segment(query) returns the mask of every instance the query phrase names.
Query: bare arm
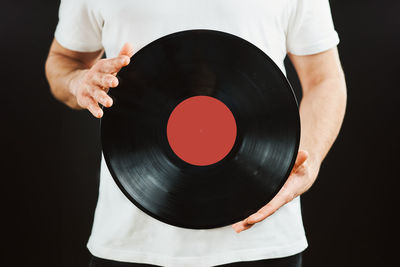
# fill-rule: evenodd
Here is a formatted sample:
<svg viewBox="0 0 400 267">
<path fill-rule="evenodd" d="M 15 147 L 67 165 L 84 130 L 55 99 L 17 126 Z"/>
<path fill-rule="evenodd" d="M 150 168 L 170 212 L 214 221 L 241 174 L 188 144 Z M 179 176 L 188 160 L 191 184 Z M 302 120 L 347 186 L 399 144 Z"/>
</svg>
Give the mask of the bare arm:
<svg viewBox="0 0 400 267">
<path fill-rule="evenodd" d="M 45 67 L 46 75 L 50 85 L 51 91 L 55 98 L 72 108 L 77 109 L 87 109 L 96 117 L 100 118 L 104 113 L 99 106 L 99 103 L 106 107 L 112 106 L 112 100 L 107 94 L 108 88 L 118 86 L 118 80 L 115 76 L 122 67 L 128 65 L 133 52 L 132 46 L 128 43 L 124 45 L 118 57 L 110 59 L 99 59 L 103 53 L 102 50 L 94 52 L 78 52 L 67 49 L 63 47 L 54 39 L 49 52 Z"/>
<path fill-rule="evenodd" d="M 302 131 L 300 145 L 300 150 L 308 151 L 309 155 L 308 161 L 318 166 L 325 157 L 331 147 L 339 132 L 344 116 L 346 104 L 346 87 L 344 75 L 341 67 L 337 49 L 335 48 L 322 53 L 308 56 L 299 56 L 288 54 L 298 74 L 303 90 L 303 97 L 300 106 L 301 128 Z"/>
<path fill-rule="evenodd" d="M 344 76 L 338 55 L 337 48 L 333 48 L 327 51 L 313 55 L 303 56 L 299 56 L 288 54 L 297 72 L 303 89 L 303 96 L 300 106 L 301 130 L 302 129 L 299 152 L 294 167 L 287 181 L 275 197 L 268 203 L 258 211 L 244 220 L 232 225 L 235 231 L 238 232 L 249 229 L 252 225 L 265 219 L 271 215 L 282 206 L 289 202 L 309 189 L 314 182 L 318 174 L 322 162 L 331 147 L 339 132 L 343 120 L 346 104 L 346 86 Z"/>
</svg>

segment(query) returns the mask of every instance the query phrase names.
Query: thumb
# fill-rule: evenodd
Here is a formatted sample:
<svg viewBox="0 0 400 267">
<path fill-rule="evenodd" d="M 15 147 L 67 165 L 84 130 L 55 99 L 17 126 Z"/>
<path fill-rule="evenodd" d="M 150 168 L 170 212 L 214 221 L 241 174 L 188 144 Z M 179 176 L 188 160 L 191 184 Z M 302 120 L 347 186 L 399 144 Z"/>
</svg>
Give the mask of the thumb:
<svg viewBox="0 0 400 267">
<path fill-rule="evenodd" d="M 133 49 L 133 45 L 130 43 L 128 42 L 124 44 L 119 53 L 119 56 L 124 55 L 130 57 L 132 57 L 134 52 Z"/>
<path fill-rule="evenodd" d="M 300 166 L 308 159 L 309 155 L 309 153 L 307 151 L 303 150 L 299 150 L 296 160 L 295 165 L 294 163 L 293 171 L 297 171 L 295 170 Z"/>
</svg>

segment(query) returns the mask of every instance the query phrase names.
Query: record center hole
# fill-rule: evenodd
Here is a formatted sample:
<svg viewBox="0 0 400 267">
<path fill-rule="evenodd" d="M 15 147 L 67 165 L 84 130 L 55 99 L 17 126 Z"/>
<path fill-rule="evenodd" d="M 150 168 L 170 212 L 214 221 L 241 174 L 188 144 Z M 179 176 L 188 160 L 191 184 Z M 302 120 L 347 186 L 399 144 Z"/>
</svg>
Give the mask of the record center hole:
<svg viewBox="0 0 400 267">
<path fill-rule="evenodd" d="M 223 159 L 231 150 L 235 142 L 237 133 L 237 128 L 235 119 L 232 113 L 224 103 L 214 97 L 206 96 L 195 96 L 186 99 L 177 105 L 170 115 L 167 125 L 167 137 L 170 147 L 179 158 L 190 164 L 198 166 L 204 166 L 216 163 Z"/>
</svg>

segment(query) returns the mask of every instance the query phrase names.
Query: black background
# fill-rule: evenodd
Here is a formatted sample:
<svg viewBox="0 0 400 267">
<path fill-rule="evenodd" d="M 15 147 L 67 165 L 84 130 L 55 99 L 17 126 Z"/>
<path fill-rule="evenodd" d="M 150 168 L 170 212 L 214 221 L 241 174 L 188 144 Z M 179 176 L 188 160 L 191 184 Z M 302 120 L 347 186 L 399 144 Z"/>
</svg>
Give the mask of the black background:
<svg viewBox="0 0 400 267">
<path fill-rule="evenodd" d="M 99 140 L 99 121 L 91 117 L 88 112 L 72 111 L 52 98 L 44 74 L 44 64 L 57 21 L 59 1 L 50 0 L 26 1 L 3 2 L 0 12 L 1 64 L 1 150 L 3 157 L 1 161 L 2 223 L 2 266 L 87 266 L 89 255 L 86 244 L 90 231 L 97 197 L 100 153 Z M 322 166 L 319 177 L 312 189 L 303 196 L 303 218 L 310 247 L 304 252 L 304 266 L 394 266 L 398 245 L 393 241 L 398 222 L 394 219 L 399 209 L 397 204 L 399 171 L 399 105 L 400 89 L 398 85 L 400 52 L 400 1 L 350 1 L 330 1 L 336 28 L 341 38 L 339 49 L 346 76 L 348 89 L 348 107 L 341 133 Z M 301 91 L 293 70 L 288 63 L 288 74 L 297 92 Z"/>
</svg>

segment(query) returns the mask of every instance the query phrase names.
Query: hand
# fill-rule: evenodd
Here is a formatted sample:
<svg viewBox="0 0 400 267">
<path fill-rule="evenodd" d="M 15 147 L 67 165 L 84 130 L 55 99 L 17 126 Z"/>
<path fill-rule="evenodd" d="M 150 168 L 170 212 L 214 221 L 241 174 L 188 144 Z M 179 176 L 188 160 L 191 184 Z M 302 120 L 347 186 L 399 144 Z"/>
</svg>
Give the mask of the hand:
<svg viewBox="0 0 400 267">
<path fill-rule="evenodd" d="M 309 157 L 308 151 L 300 150 L 297 156 L 295 164 L 286 182 L 274 198 L 267 204 L 255 213 L 243 220 L 232 225 L 233 229 L 238 233 L 251 227 L 255 224 L 262 221 L 271 215 L 281 207 L 309 189 L 315 180 L 319 170 L 319 164 L 311 165 L 308 159 Z"/>
<path fill-rule="evenodd" d="M 118 86 L 119 81 L 116 77 L 116 75 L 121 68 L 128 65 L 133 54 L 133 49 L 131 43 L 126 43 L 122 48 L 118 56 L 110 59 L 100 59 L 89 69 L 81 70 L 70 80 L 70 91 L 76 98 L 77 104 L 81 107 L 90 111 L 95 117 L 100 118 L 103 116 L 103 110 L 99 107 L 99 103 L 106 107 L 111 107 L 113 103 L 112 98 L 107 93 L 109 89 Z"/>
</svg>

